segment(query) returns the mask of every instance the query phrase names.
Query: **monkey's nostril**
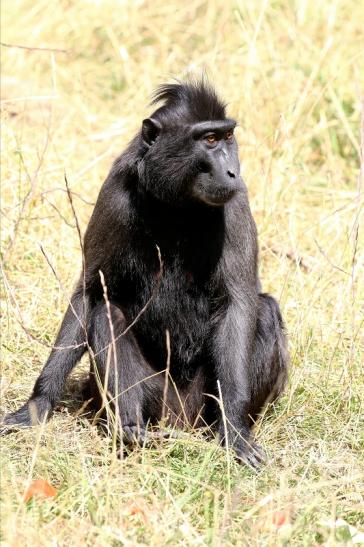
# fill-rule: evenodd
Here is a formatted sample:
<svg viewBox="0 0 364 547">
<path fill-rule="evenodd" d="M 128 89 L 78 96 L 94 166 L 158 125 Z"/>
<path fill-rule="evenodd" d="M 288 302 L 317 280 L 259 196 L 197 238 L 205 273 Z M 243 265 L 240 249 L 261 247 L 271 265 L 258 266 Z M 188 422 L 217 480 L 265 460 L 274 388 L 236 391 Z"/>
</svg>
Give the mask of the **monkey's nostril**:
<svg viewBox="0 0 364 547">
<path fill-rule="evenodd" d="M 210 173 L 211 171 L 211 167 L 207 162 L 201 161 L 198 164 L 198 171 L 202 173 Z"/>
<path fill-rule="evenodd" d="M 235 175 L 232 171 L 228 170 L 227 172 L 229 176 L 229 177 L 234 178 L 235 178 Z"/>
</svg>

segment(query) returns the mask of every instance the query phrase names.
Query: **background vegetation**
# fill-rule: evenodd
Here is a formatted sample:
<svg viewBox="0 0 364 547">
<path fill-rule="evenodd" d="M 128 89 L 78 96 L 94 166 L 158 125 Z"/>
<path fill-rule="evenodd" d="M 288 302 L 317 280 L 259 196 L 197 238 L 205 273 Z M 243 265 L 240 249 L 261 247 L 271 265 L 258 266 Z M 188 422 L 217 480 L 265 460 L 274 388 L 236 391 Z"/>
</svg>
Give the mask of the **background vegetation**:
<svg viewBox="0 0 364 547">
<path fill-rule="evenodd" d="M 63 178 L 67 176 L 82 229 L 86 226 L 94 202 L 113 159 L 125 147 L 151 109 L 146 105 L 154 87 L 163 81 L 206 70 L 240 124 L 238 132 L 243 170 L 260 236 L 263 287 L 279 297 L 287 323 L 292 361 L 290 384 L 278 406 L 257 426 L 257 437 L 271 458 L 258 474 L 236 464 L 228 453 L 196 435 L 137 452 L 119 461 L 108 441 L 84 418 L 75 415 L 73 381 L 52 421 L 45 428 L 19 432 L 2 439 L 2 538 L 5 545 L 305 545 L 359 542 L 364 529 L 363 376 L 364 245 L 360 225 L 363 177 L 364 5 L 357 0 L 253 0 L 126 1 L 108 0 L 8 0 L 3 4 L 2 179 L 3 341 L 2 411 L 12 410 L 25 400 L 46 358 L 81 265 L 78 236 Z M 56 498 L 25 503 L 21 499 L 30 479 L 43 478 L 59 489 Z M 42 253 L 41 246 L 56 272 L 55 276 Z"/>
</svg>

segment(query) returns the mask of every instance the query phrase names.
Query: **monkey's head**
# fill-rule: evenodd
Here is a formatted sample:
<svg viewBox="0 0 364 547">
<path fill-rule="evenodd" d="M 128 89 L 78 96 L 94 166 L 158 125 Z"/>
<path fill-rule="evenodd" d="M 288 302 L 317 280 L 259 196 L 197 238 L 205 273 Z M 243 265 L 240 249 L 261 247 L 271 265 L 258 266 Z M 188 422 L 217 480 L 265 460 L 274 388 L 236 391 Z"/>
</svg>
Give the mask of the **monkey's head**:
<svg viewBox="0 0 364 547">
<path fill-rule="evenodd" d="M 143 121 L 141 135 L 141 158 L 138 164 L 138 171 L 141 188 L 146 192 L 163 201 L 173 203 L 184 203 L 191 200 L 203 202 L 211 206 L 222 206 L 230 200 L 242 186 L 237 145 L 234 135 L 235 121 L 225 117 L 225 108 L 212 89 L 203 82 L 184 84 L 169 84 L 161 86 L 156 93 L 152 104 L 163 101 L 163 105 L 154 112 L 151 117 Z"/>
</svg>

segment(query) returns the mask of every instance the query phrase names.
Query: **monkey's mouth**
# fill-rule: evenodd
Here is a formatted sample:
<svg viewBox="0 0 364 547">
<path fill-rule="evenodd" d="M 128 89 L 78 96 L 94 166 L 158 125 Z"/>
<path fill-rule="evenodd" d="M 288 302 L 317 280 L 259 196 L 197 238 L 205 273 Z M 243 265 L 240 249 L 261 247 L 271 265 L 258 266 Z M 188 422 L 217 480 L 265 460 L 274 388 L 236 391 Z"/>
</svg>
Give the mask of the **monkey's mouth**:
<svg viewBox="0 0 364 547">
<path fill-rule="evenodd" d="M 236 189 L 232 189 L 230 188 L 226 189 L 222 189 L 217 192 L 213 193 L 206 191 L 206 189 L 197 187 L 194 190 L 193 194 L 195 198 L 204 203 L 211 206 L 222 206 L 228 202 L 236 195 L 237 191 Z"/>
</svg>

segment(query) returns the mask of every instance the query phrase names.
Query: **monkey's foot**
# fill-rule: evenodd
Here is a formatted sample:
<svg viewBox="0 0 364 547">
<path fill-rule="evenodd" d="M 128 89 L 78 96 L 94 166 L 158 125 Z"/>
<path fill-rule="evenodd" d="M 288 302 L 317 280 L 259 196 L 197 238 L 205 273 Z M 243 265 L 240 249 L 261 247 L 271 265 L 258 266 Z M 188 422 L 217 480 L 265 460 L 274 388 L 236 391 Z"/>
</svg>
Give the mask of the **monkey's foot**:
<svg viewBox="0 0 364 547">
<path fill-rule="evenodd" d="M 235 452 L 237 461 L 240 463 L 247 465 L 252 468 L 257 469 L 260 465 L 266 461 L 266 455 L 263 449 L 253 441 L 246 441 L 245 446 L 234 447 Z"/>
<path fill-rule="evenodd" d="M 152 431 L 148 430 L 144 427 L 136 425 L 125 425 L 122 427 L 123 435 L 123 440 L 126 445 L 136 445 L 141 446 L 145 445 L 150 444 L 154 441 L 159 440 L 173 438 L 177 438 L 177 432 L 171 431 L 164 431 L 160 430 Z"/>
<path fill-rule="evenodd" d="M 0 425 L 0 435 L 3 435 L 19 429 L 30 427 L 41 423 L 46 420 L 51 410 L 51 405 L 47 399 L 40 398 L 29 401 L 16 411 L 5 415 Z"/>
</svg>

